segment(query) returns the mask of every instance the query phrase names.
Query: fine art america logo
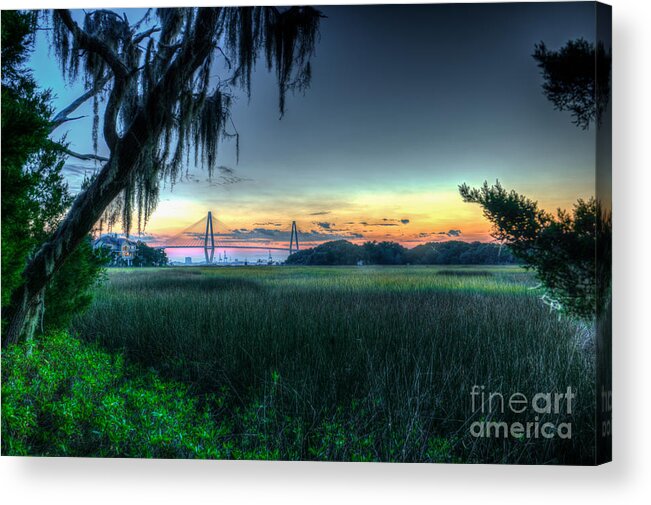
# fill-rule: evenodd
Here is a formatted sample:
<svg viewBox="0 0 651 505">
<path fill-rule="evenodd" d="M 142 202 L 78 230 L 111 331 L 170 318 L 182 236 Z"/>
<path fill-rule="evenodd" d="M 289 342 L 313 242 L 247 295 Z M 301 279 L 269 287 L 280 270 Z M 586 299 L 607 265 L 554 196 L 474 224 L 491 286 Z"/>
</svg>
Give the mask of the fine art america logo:
<svg viewBox="0 0 651 505">
<path fill-rule="evenodd" d="M 536 393 L 530 398 L 519 391 L 506 396 L 499 392 L 487 392 L 484 385 L 473 385 L 470 392 L 471 400 L 472 415 L 481 418 L 471 424 L 469 429 L 472 436 L 479 438 L 545 438 L 549 439 L 557 436 L 563 439 L 570 439 L 572 435 L 572 422 L 563 422 L 557 423 L 545 420 L 553 416 L 572 415 L 572 405 L 576 395 L 572 392 L 572 388 L 568 386 L 565 393 Z M 485 420 L 506 414 L 515 414 L 522 420 L 513 422 Z"/>
</svg>

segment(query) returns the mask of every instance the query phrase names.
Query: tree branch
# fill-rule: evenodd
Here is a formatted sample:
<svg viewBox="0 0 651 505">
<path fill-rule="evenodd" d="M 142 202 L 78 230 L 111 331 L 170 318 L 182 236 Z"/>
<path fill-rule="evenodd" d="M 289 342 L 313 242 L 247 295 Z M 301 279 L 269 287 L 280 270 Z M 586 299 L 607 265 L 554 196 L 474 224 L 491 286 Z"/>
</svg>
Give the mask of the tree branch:
<svg viewBox="0 0 651 505">
<path fill-rule="evenodd" d="M 68 155 L 84 161 L 89 161 L 93 160 L 94 161 L 107 162 L 110 160 L 105 157 L 91 153 L 87 154 L 78 153 L 67 148 L 68 147 L 61 146 L 61 150 Z"/>
<path fill-rule="evenodd" d="M 82 30 L 76 22 L 72 18 L 70 11 L 66 9 L 58 9 L 54 11 L 76 39 L 79 47 L 96 54 L 103 59 L 112 70 L 116 78 L 121 79 L 126 79 L 129 74 L 129 69 L 120 58 L 109 46 L 99 39 Z"/>
<path fill-rule="evenodd" d="M 119 109 L 126 90 L 126 83 L 122 81 L 116 81 L 112 89 L 105 109 L 103 129 L 104 139 L 112 153 L 119 138 L 116 126 Z"/>
<path fill-rule="evenodd" d="M 142 23 L 146 21 L 150 15 L 152 10 L 152 8 L 148 8 L 144 15 L 143 15 L 139 21 L 138 21 L 133 25 L 132 26 L 134 30 L 138 30 Z"/>
<path fill-rule="evenodd" d="M 160 32 L 161 28 L 157 27 L 153 27 L 140 33 L 135 35 L 134 36 L 132 41 L 133 45 L 137 45 L 138 44 L 144 39 L 151 36 L 154 33 Z"/>
<path fill-rule="evenodd" d="M 101 80 L 91 89 L 87 91 L 62 110 L 52 119 L 51 124 L 50 132 L 54 131 L 59 126 L 65 122 L 81 118 L 86 116 L 82 116 L 71 118 L 67 116 L 104 88 L 105 84 L 111 79 L 108 76 Z"/>
<path fill-rule="evenodd" d="M 87 115 L 82 115 L 78 116 L 70 117 L 65 117 L 58 120 L 57 120 L 56 124 L 52 124 L 51 128 L 50 129 L 50 133 L 51 133 L 59 126 L 66 122 L 82 119 L 88 117 Z"/>
</svg>

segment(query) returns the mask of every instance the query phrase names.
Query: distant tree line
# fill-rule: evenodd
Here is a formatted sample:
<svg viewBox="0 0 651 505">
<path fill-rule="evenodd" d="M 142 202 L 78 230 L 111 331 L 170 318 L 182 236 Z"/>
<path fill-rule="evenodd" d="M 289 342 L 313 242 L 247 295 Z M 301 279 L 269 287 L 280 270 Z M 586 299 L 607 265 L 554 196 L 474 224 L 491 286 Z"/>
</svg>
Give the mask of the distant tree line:
<svg viewBox="0 0 651 505">
<path fill-rule="evenodd" d="M 129 266 L 140 267 L 154 267 L 167 266 L 169 262 L 166 252 L 162 249 L 152 248 L 142 241 L 138 241 L 134 250 L 133 255 L 130 261 L 123 257 L 119 250 L 111 253 L 101 246 L 98 250 L 105 249 L 105 254 L 109 258 L 107 264 L 109 267 L 125 267 Z"/>
<path fill-rule="evenodd" d="M 138 241 L 136 250 L 133 261 L 134 266 L 150 267 L 165 266 L 168 264 L 168 258 L 165 251 L 161 249 L 152 248 L 143 242 Z"/>
<path fill-rule="evenodd" d="M 455 241 L 437 242 L 426 243 L 409 249 L 396 242 L 367 242 L 362 245 L 357 245 L 345 240 L 339 240 L 324 243 L 316 247 L 299 251 L 289 256 L 286 261 L 287 264 L 302 265 L 355 265 L 360 263 L 375 265 L 393 265 L 416 264 L 424 265 L 445 264 L 513 264 L 518 262 L 508 247 L 493 243 Z"/>
</svg>

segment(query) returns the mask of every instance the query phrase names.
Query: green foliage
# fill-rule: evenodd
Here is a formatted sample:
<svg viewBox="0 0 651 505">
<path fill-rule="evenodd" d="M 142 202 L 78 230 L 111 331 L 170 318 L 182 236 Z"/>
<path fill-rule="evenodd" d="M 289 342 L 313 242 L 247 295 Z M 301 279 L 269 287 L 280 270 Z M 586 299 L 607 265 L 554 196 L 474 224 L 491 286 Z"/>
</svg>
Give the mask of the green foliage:
<svg viewBox="0 0 651 505">
<path fill-rule="evenodd" d="M 2 352 L 2 451 L 4 455 L 17 455 L 188 458 L 217 458 L 225 456 L 221 451 L 220 443 L 229 431 L 215 422 L 209 410 L 199 408 L 196 400 L 191 398 L 186 387 L 174 382 L 160 380 L 156 375 L 137 370 L 125 364 L 121 356 L 113 356 L 71 337 L 65 333 L 57 333 L 37 340 L 31 339 Z"/>
<path fill-rule="evenodd" d="M 34 231 L 42 229 L 41 209 L 49 206 L 39 201 L 39 191 L 46 179 L 60 190 L 64 183 L 56 178 L 56 170 L 41 163 L 41 155 L 48 142 L 50 108 L 48 92 L 39 91 L 31 74 L 24 66 L 33 38 L 34 15 L 17 11 L 7 11 L 2 14 L 2 109 L 1 113 L 2 135 L 2 145 L 0 166 L 2 182 L 2 308 L 7 306 L 13 291 L 21 282 L 20 275 L 30 252 L 34 246 Z"/>
<path fill-rule="evenodd" d="M 86 309 L 92 301 L 92 290 L 105 276 L 105 267 L 108 261 L 108 257 L 102 249 L 93 251 L 90 236 L 80 244 L 67 261 L 55 275 L 46 289 L 45 300 L 44 326 L 48 331 L 65 329 L 70 324 L 72 317 Z"/>
<path fill-rule="evenodd" d="M 354 265 L 359 261 L 365 260 L 365 252 L 362 247 L 356 245 L 344 240 L 325 242 L 314 248 L 301 250 L 289 256 L 286 261 L 287 264 L 308 265 Z"/>
<path fill-rule="evenodd" d="M 21 70 L 26 60 L 30 49 L 33 43 L 37 14 L 35 11 L 12 11 L 8 10 L 2 14 L 2 28 L 0 34 L 1 40 L 2 78 L 4 83 L 15 83 L 26 78 L 22 74 Z"/>
<path fill-rule="evenodd" d="M 429 461 L 439 463 L 460 463 L 462 462 L 460 458 L 454 455 L 453 449 L 456 441 L 455 439 L 450 440 L 442 437 L 434 437 L 428 440 L 426 454 Z"/>
<path fill-rule="evenodd" d="M 49 140 L 51 109 L 49 91 L 39 90 L 30 70 L 24 65 L 32 46 L 36 20 L 35 12 L 7 11 L 2 14 L 2 156 L 1 160 L 2 188 L 2 309 L 9 307 L 13 293 L 22 283 L 22 272 L 29 258 L 54 230 L 72 201 L 62 174 L 65 159 L 59 145 Z M 80 245 L 69 262 L 58 271 L 46 291 L 45 304 L 48 309 L 45 318 L 45 328 L 62 328 L 73 314 L 87 306 L 90 300 L 90 289 L 98 278 L 103 260 L 93 252 L 86 241 Z"/>
<path fill-rule="evenodd" d="M 366 255 L 367 262 L 370 264 L 385 265 L 397 265 L 404 264 L 407 253 L 407 249 L 398 243 L 385 241 L 380 243 L 374 242 L 367 242 L 363 245 Z"/>
<path fill-rule="evenodd" d="M 443 242 L 432 242 L 416 246 L 408 251 L 407 259 L 411 264 L 432 265 L 485 265 L 514 264 L 518 262 L 508 247 L 492 243 L 474 242 L 466 242 L 454 240 Z"/>
<path fill-rule="evenodd" d="M 596 50 L 594 45 L 582 38 L 568 41 L 566 45 L 557 51 L 549 51 L 543 41 L 536 45 L 533 57 L 537 62 L 544 79 L 543 92 L 559 111 L 569 111 L 573 117 L 573 123 L 583 129 L 588 129 L 590 123 L 599 122 L 601 117 L 609 102 L 610 90 L 611 54 L 606 51 L 602 43 L 598 44 Z"/>
<path fill-rule="evenodd" d="M 490 243 L 455 241 L 434 242 L 418 245 L 411 249 L 407 249 L 398 243 L 392 242 L 367 242 L 361 246 L 342 240 L 322 243 L 314 248 L 305 249 L 292 254 L 287 258 L 286 263 L 296 265 L 355 265 L 359 262 L 369 265 L 399 265 L 403 264 L 434 265 L 461 264 L 469 265 L 474 264 L 512 264 L 517 262 L 516 258 L 512 255 L 508 247 L 504 247 L 497 244 Z"/>
<path fill-rule="evenodd" d="M 458 188 L 464 201 L 482 205 L 484 215 L 493 225 L 493 237 L 509 246 L 514 255 L 523 261 L 527 267 L 533 269 L 548 292 L 544 299 L 553 307 L 582 318 L 590 319 L 595 316 L 597 304 L 603 302 L 603 296 L 598 296 L 596 288 L 598 272 L 596 262 L 597 244 L 609 243 L 611 231 L 610 217 L 604 216 L 598 203 L 593 197 L 587 201 L 579 199 L 570 213 L 559 208 L 555 216 L 538 207 L 538 203 L 515 192 L 505 190 L 498 181 L 493 187 L 486 182 L 479 188 L 469 188 L 465 183 Z M 610 278 L 609 267 L 608 271 L 599 273 L 606 279 Z M 606 290 L 611 288 L 607 282 Z"/>
<path fill-rule="evenodd" d="M 133 266 L 142 267 L 164 266 L 168 264 L 168 259 L 164 249 L 157 249 L 150 247 L 143 242 L 139 241 L 137 244 L 137 248 L 133 260 Z"/>
</svg>

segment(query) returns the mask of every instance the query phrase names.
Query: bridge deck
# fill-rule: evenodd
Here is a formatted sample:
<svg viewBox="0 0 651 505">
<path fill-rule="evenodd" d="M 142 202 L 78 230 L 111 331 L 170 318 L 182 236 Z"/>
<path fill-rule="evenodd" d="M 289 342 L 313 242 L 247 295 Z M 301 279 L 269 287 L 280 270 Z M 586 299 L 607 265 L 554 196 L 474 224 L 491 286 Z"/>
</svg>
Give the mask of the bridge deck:
<svg viewBox="0 0 651 505">
<path fill-rule="evenodd" d="M 208 211 L 207 217 L 201 219 L 166 241 L 166 244 L 153 245 L 149 246 L 158 249 L 203 249 L 207 251 L 217 249 L 241 249 L 285 251 L 292 252 L 299 250 L 298 233 L 295 220 L 292 224 L 290 236 L 289 247 L 285 247 L 249 245 L 233 245 L 216 243 L 213 225 L 213 216 L 211 211 Z M 215 221 L 230 230 L 225 224 L 215 219 Z M 238 240 L 241 238 L 237 237 L 233 240 Z"/>
<path fill-rule="evenodd" d="M 266 250 L 289 251 L 289 248 L 274 247 L 260 246 L 248 246 L 228 245 L 216 244 L 213 249 L 245 249 Z M 202 245 L 178 245 L 166 246 L 153 246 L 154 249 L 211 249 L 214 247 L 210 246 L 206 247 Z"/>
</svg>

